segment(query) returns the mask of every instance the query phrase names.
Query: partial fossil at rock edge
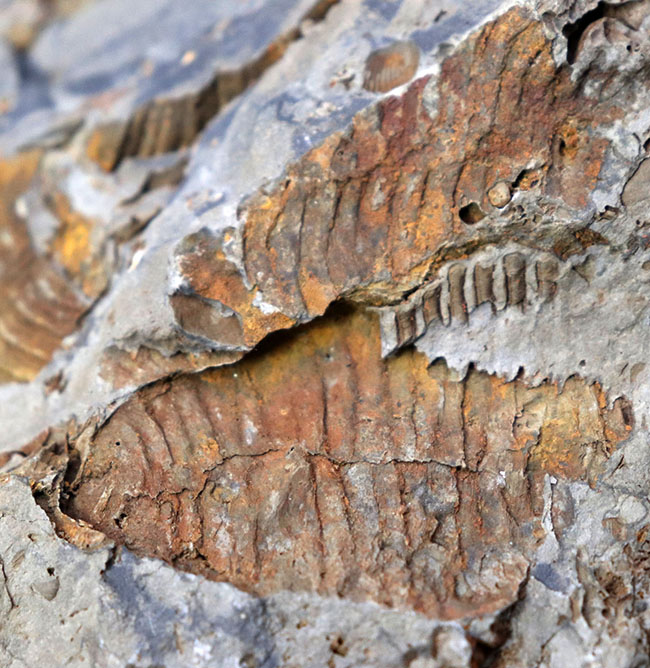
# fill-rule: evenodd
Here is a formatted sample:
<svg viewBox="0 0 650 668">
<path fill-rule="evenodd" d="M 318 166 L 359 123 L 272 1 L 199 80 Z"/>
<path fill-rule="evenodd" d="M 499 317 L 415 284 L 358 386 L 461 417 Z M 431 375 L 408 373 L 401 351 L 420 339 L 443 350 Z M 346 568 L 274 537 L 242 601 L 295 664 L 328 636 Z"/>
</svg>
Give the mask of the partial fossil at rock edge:
<svg viewBox="0 0 650 668">
<path fill-rule="evenodd" d="M 115 169 L 124 158 L 136 156 L 147 157 L 178 150 L 191 145 L 211 119 L 234 98 L 240 94 L 270 67 L 281 58 L 290 44 L 301 36 L 301 28 L 297 25 L 285 28 L 285 32 L 277 35 L 262 49 L 258 48 L 256 56 L 236 69 L 224 70 L 220 68 L 206 85 L 195 93 L 163 99 L 152 99 L 133 111 L 132 115 L 126 120 L 115 121 L 99 125 L 88 139 L 86 150 L 88 157 L 108 171 Z M 298 23 L 323 20 L 332 5 L 336 4 L 339 0 L 316 0 L 305 4 L 304 13 Z M 280 4 L 281 9 L 273 8 L 268 10 L 280 15 L 287 9 Z M 195 56 L 195 52 L 186 52 L 191 57 Z"/>
<path fill-rule="evenodd" d="M 3 237 L 3 243 L 0 247 L 0 383 L 10 381 L 30 381 L 46 365 L 65 337 L 77 329 L 79 320 L 89 303 L 52 259 L 37 255 L 32 246 L 24 221 L 15 212 L 15 200 L 26 189 L 38 166 L 41 155 L 37 150 L 0 162 L 0 233 Z"/>
</svg>

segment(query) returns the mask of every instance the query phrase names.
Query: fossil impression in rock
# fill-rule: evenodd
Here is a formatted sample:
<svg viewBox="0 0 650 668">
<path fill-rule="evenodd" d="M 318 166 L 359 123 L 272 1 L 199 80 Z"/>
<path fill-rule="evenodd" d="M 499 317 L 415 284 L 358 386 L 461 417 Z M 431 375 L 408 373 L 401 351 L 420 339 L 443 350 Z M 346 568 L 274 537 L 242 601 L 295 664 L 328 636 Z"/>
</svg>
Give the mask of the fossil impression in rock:
<svg viewBox="0 0 650 668">
<path fill-rule="evenodd" d="M 419 48 L 413 41 L 402 41 L 374 51 L 369 55 L 366 61 L 364 75 L 364 87 L 373 92 L 387 92 L 409 81 L 417 70 L 419 59 Z"/>
<path fill-rule="evenodd" d="M 440 79 L 418 79 L 399 97 L 389 97 L 355 117 L 350 129 L 333 135 L 289 168 L 284 179 L 240 206 L 241 227 L 214 233 L 205 229 L 183 239 L 176 249 L 177 288 L 169 301 L 180 328 L 235 353 L 227 367 L 153 383 L 137 391 L 105 420 L 95 420 L 91 439 L 79 447 L 71 437 L 61 503 L 64 512 L 136 551 L 261 594 L 288 588 L 371 600 L 447 619 L 500 608 L 515 600 L 540 533 L 541 487 L 544 474 L 593 482 L 607 459 L 631 428 L 632 418 L 624 398 L 609 407 L 600 387 L 578 379 L 529 387 L 523 378 L 509 382 L 473 369 L 464 379 L 412 350 L 402 350 L 435 321 L 466 321 L 473 308 L 483 304 L 523 307 L 531 297 L 526 278 L 531 274 L 542 302 L 554 295 L 558 263 L 608 240 L 574 217 L 548 227 L 560 201 L 568 208 L 584 208 L 609 145 L 593 128 L 621 115 L 615 97 L 588 94 L 565 67 L 557 69 L 541 23 L 519 7 L 486 24 L 443 63 Z M 513 206 L 497 224 L 505 198 L 495 200 L 494 182 L 548 202 L 533 218 Z M 481 250 L 507 243 L 519 244 L 492 265 L 480 262 Z M 368 311 L 368 307 L 395 313 L 393 333 Z M 288 334 L 271 334 L 317 317 L 322 319 Z M 428 107 L 431 87 L 445 104 Z M 116 155 L 133 154 L 117 136 Z M 356 306 L 330 306 L 340 300 Z"/>
</svg>

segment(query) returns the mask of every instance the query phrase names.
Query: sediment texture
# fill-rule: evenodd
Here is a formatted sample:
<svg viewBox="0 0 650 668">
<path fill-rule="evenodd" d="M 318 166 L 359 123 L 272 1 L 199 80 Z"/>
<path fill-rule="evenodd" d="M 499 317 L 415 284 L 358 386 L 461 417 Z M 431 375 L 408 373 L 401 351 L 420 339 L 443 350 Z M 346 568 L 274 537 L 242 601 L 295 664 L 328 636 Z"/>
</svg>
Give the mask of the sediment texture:
<svg viewBox="0 0 650 668">
<path fill-rule="evenodd" d="M 0 481 L 0 601 L 6 620 L 0 633 L 0 665 L 21 666 L 52 659 L 56 665 L 339 666 L 638 666 L 648 654 L 648 461 L 645 435 L 650 397 L 646 357 L 650 272 L 647 207 L 650 178 L 650 3 L 547 0 L 511 2 L 267 0 L 248 3 L 102 2 L 14 2 L 0 3 L 0 98 L 0 463 L 6 473 Z M 61 619 L 56 642 L 36 623 L 45 609 Z"/>
</svg>

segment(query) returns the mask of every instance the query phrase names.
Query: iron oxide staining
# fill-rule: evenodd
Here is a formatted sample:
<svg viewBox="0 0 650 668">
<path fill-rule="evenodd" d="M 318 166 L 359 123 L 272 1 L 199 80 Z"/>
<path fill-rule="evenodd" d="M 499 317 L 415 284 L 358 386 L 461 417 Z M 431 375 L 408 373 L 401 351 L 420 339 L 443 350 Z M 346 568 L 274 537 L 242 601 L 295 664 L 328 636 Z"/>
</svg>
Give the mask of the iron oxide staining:
<svg viewBox="0 0 650 668">
<path fill-rule="evenodd" d="M 549 382 L 533 388 L 518 380 L 510 383 L 474 370 L 460 380 L 441 361 L 432 365 L 412 348 L 383 360 L 376 315 L 342 306 L 317 321 L 267 343 L 237 364 L 153 384 L 138 391 L 99 428 L 88 445 L 71 453 L 75 466 L 68 472 L 62 507 L 65 513 L 137 551 L 262 595 L 279 590 L 310 591 L 418 610 L 443 619 L 496 610 L 514 601 L 528 567 L 528 558 L 541 535 L 542 487 L 546 473 L 569 479 L 594 479 L 614 447 L 629 433 L 631 419 L 622 399 L 609 410 L 600 387 L 569 378 L 562 391 Z"/>
<path fill-rule="evenodd" d="M 557 291 L 557 280 L 560 270 L 559 262 L 550 254 L 526 254 L 522 252 L 511 252 L 496 260 L 489 260 L 479 255 L 467 261 L 452 262 L 440 278 L 427 284 L 415 292 L 404 302 L 395 307 L 383 307 L 379 309 L 382 337 L 382 351 L 385 356 L 421 337 L 431 324 L 438 322 L 446 327 L 452 322 L 465 323 L 476 308 L 488 302 L 494 311 L 513 306 L 525 308 L 527 304 L 540 303 L 553 299 Z"/>
<path fill-rule="evenodd" d="M 387 92 L 410 81 L 418 70 L 420 52 L 418 46 L 411 40 L 406 41 L 397 41 L 385 47 L 373 51 L 366 60 L 364 72 L 363 87 L 372 92 Z"/>
</svg>

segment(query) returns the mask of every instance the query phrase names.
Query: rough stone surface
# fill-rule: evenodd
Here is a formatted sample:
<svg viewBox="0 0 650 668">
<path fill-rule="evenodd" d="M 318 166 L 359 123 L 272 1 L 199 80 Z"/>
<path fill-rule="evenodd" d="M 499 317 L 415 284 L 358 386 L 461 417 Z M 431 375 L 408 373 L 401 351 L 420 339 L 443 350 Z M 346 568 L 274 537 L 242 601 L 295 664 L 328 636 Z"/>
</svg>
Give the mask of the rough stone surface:
<svg viewBox="0 0 650 668">
<path fill-rule="evenodd" d="M 468 3 L 445 0 L 254 0 L 250 2 L 79 0 L 4 0 L 0 4 L 0 428 L 0 666 L 399 666 L 415 668 L 643 666 L 650 652 L 648 389 L 650 117 L 650 1 L 484 0 Z"/>
</svg>

